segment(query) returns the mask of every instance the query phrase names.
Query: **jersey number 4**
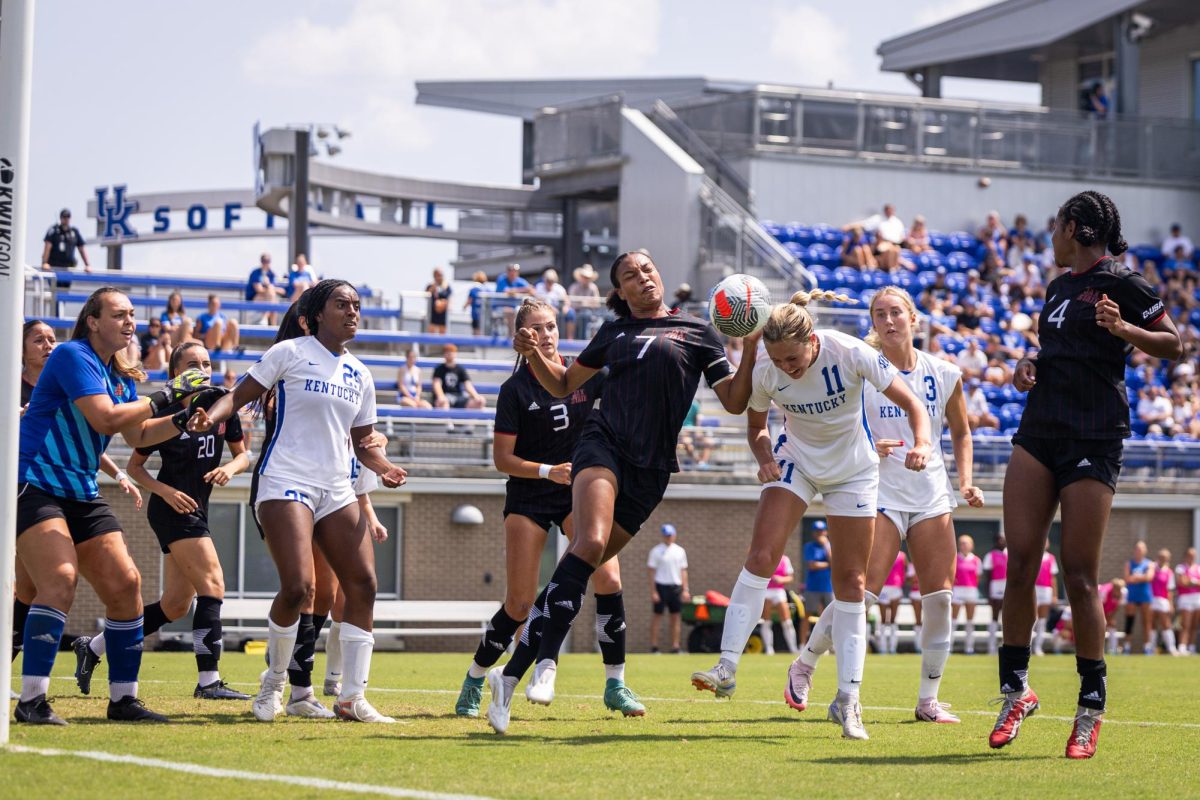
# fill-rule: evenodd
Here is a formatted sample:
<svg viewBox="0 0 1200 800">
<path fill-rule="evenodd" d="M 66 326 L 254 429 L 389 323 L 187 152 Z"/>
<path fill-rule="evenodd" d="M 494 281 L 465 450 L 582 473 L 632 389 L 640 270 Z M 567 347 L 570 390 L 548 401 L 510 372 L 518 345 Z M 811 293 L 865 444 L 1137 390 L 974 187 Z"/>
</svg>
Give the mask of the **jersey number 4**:
<svg viewBox="0 0 1200 800">
<path fill-rule="evenodd" d="M 1057 306 L 1047 318 L 1048 322 L 1054 323 L 1056 328 L 1061 329 L 1062 325 L 1065 320 L 1066 310 L 1070 302 L 1070 298 L 1064 300 L 1059 306 Z"/>
</svg>

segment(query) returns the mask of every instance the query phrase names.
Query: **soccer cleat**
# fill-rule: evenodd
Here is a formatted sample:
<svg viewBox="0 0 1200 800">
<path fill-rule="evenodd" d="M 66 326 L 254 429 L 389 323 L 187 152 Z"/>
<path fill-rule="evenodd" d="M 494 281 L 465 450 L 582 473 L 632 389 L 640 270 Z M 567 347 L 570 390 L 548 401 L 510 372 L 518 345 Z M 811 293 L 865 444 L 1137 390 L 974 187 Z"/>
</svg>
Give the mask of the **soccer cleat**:
<svg viewBox="0 0 1200 800">
<path fill-rule="evenodd" d="M 537 667 L 526 686 L 525 694 L 528 702 L 548 706 L 554 701 L 555 692 L 556 667 L 541 668 Z"/>
<path fill-rule="evenodd" d="M 93 637 L 83 636 L 74 640 L 72 647 L 76 657 L 75 679 L 82 694 L 86 695 L 90 694 L 92 676 L 95 668 L 100 663 L 100 658 L 88 647 Z"/>
<path fill-rule="evenodd" d="M 204 686 L 197 685 L 194 690 L 193 696 L 197 699 L 216 700 L 247 700 L 252 699 L 250 695 L 234 690 L 230 689 L 222 679 L 215 682 Z"/>
<path fill-rule="evenodd" d="M 1021 725 L 1025 718 L 1034 714 L 1039 708 L 1038 698 L 1032 690 L 1027 688 L 1023 695 L 1008 694 L 994 700 L 993 704 L 1002 703 L 1002 707 L 992 732 L 989 737 L 989 746 L 993 748 L 1000 748 L 1012 742 L 1018 735 Z"/>
<path fill-rule="evenodd" d="M 346 700 L 339 700 L 335 702 L 334 711 L 337 717 L 343 720 L 370 723 L 383 723 L 388 724 L 395 723 L 396 719 L 381 714 L 368 702 L 361 693 Z"/>
<path fill-rule="evenodd" d="M 482 697 L 483 678 L 478 679 L 467 676 L 464 680 L 455 707 L 455 714 L 462 717 L 478 718 Z"/>
<path fill-rule="evenodd" d="M 340 695 L 342 686 L 341 680 L 326 678 L 324 682 L 323 693 L 326 696 L 331 696 L 335 697 Z"/>
<path fill-rule="evenodd" d="M 949 704 L 939 702 L 934 698 L 919 699 L 915 712 L 915 717 L 917 721 L 929 722 L 943 724 L 954 724 L 962 722 L 959 718 L 949 712 Z"/>
<path fill-rule="evenodd" d="M 496 667 L 488 672 L 486 679 L 491 691 L 491 701 L 487 711 L 487 716 L 490 726 L 499 734 L 505 734 L 509 725 L 514 686 L 510 687 L 505 681 L 502 667 Z"/>
<path fill-rule="evenodd" d="M 259 690 L 252 704 L 252 712 L 256 719 L 262 722 L 273 722 L 275 717 L 283 711 L 282 697 L 286 681 L 280 680 L 272 680 L 268 672 L 262 676 Z"/>
<path fill-rule="evenodd" d="M 841 724 L 843 731 L 843 738 L 859 740 L 868 740 L 869 738 L 862 721 L 862 714 L 859 700 L 839 692 L 828 708 L 828 719 Z"/>
<path fill-rule="evenodd" d="M 785 702 L 794 709 L 802 713 L 807 707 L 807 700 L 812 683 L 813 667 L 809 666 L 799 659 L 795 659 L 789 667 L 788 672 L 788 680 L 785 690 Z"/>
<path fill-rule="evenodd" d="M 293 700 L 287 704 L 285 711 L 287 716 L 314 719 L 330 719 L 335 718 L 335 713 L 323 706 L 314 696 L 310 695 L 301 699 Z"/>
<path fill-rule="evenodd" d="M 1096 751 L 1099 731 L 1102 723 L 1103 712 L 1085 708 L 1078 707 L 1071 736 L 1068 741 L 1065 754 L 1068 759 L 1088 759 L 1094 756 Z"/>
<path fill-rule="evenodd" d="M 28 701 L 18 701 L 15 711 L 15 722 L 39 725 L 50 725 L 67 726 L 67 722 L 56 715 L 47 700 L 46 695 L 42 694 Z"/>
<path fill-rule="evenodd" d="M 735 673 L 729 667 L 725 661 L 720 661 L 711 670 L 692 673 L 691 680 L 693 687 L 700 691 L 712 691 L 717 698 L 731 698 L 736 689 Z"/>
<path fill-rule="evenodd" d="M 621 680 L 607 678 L 603 699 L 606 708 L 611 711 L 619 711 L 626 717 L 637 717 L 644 716 L 646 712 L 645 706 L 641 703 L 635 693 L 626 686 Z"/>
<path fill-rule="evenodd" d="M 111 721 L 128 722 L 144 722 L 165 723 L 169 722 L 168 718 L 149 710 L 140 699 L 132 696 L 126 696 L 118 701 L 110 700 L 107 709 L 107 719 Z"/>
</svg>

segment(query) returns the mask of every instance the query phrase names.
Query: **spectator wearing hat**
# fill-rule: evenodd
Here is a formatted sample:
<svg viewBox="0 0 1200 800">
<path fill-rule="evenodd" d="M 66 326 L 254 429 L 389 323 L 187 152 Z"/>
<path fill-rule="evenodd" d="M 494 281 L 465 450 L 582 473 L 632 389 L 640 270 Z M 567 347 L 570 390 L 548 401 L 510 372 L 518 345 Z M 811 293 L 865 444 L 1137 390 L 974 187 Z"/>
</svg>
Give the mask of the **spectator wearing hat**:
<svg viewBox="0 0 1200 800">
<path fill-rule="evenodd" d="M 813 539 L 805 544 L 802 552 L 806 574 L 804 596 L 804 602 L 806 613 L 819 616 L 834 600 L 830 562 L 830 546 L 827 531 L 827 523 L 823 520 L 817 520 L 812 527 Z"/>
<path fill-rule="evenodd" d="M 64 207 L 60 213 L 59 222 L 48 229 L 43 239 L 42 270 L 74 269 L 77 265 L 76 250 L 84 264 L 86 273 L 92 271 L 85 247 L 86 243 L 78 228 L 71 225 L 71 210 Z"/>
<path fill-rule="evenodd" d="M 558 318 L 559 327 L 564 330 L 568 339 L 574 338 L 575 311 L 571 306 L 567 291 L 560 281 L 557 271 L 552 268 L 547 268 L 543 273 L 542 280 L 537 283 L 534 288 L 535 295 L 541 300 L 554 308 Z"/>
<path fill-rule="evenodd" d="M 596 282 L 598 276 L 591 264 L 585 264 L 573 271 L 574 281 L 570 287 L 568 292 L 576 309 L 575 332 L 580 338 L 585 339 L 589 337 L 592 320 L 597 316 L 597 311 L 601 305 L 600 292 Z M 574 338 L 569 334 L 567 338 Z"/>
<path fill-rule="evenodd" d="M 506 266 L 505 274 L 498 278 L 496 284 L 496 292 L 510 298 L 523 297 L 535 293 L 532 285 L 520 275 L 520 265 L 516 263 L 511 263 Z M 520 301 L 510 299 L 499 299 L 494 302 L 494 307 L 502 308 L 507 327 L 509 337 L 514 334 L 514 326 L 515 310 Z"/>
<path fill-rule="evenodd" d="M 444 346 L 444 361 L 434 369 L 432 383 L 434 407 L 444 409 L 481 409 L 485 407 L 485 400 L 476 390 L 470 380 L 466 369 L 457 363 L 457 345 L 448 344 Z"/>
<path fill-rule="evenodd" d="M 488 280 L 486 274 L 482 271 L 476 271 L 472 276 L 473 285 L 468 292 L 468 296 L 463 306 L 463 310 L 470 309 L 472 333 L 477 336 L 482 334 L 482 293 L 488 291 Z"/>
<path fill-rule="evenodd" d="M 652 654 L 660 652 L 658 644 L 660 623 L 664 612 L 670 612 L 671 653 L 681 653 L 681 605 L 691 600 L 688 585 L 688 564 L 685 549 L 676 543 L 677 531 L 672 524 L 665 524 L 661 527 L 662 541 L 651 549 L 647 563 L 651 585 L 652 615 L 650 623 L 650 641 Z"/>
</svg>

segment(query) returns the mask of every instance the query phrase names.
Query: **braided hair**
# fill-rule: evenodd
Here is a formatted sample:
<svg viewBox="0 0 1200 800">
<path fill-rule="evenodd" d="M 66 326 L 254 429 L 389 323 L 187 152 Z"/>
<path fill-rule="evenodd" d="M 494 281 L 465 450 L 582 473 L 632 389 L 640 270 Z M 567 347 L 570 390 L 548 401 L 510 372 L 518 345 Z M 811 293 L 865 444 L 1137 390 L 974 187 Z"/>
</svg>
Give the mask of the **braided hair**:
<svg viewBox="0 0 1200 800">
<path fill-rule="evenodd" d="M 1128 245 L 1122 235 L 1120 215 L 1113 201 L 1105 194 L 1091 190 L 1077 193 L 1059 209 L 1058 218 L 1064 223 L 1073 220 L 1076 224 L 1074 240 L 1085 247 L 1089 247 L 1099 244 L 1104 245 L 1109 253 L 1117 257 L 1128 249 Z"/>
<path fill-rule="evenodd" d="M 308 301 L 302 310 L 310 335 L 316 336 L 319 328 L 317 317 L 323 310 L 328 300 L 337 289 L 343 287 L 348 287 L 358 295 L 352 283 L 344 280 L 334 279 L 323 279 L 304 293 L 309 294 Z"/>
</svg>

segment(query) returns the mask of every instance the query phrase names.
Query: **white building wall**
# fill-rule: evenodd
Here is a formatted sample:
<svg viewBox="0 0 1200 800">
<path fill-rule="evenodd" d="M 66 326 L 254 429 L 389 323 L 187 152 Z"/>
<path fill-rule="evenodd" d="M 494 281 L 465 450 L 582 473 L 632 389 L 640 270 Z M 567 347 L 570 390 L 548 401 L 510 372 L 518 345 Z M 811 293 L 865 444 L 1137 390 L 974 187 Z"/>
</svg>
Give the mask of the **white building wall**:
<svg viewBox="0 0 1200 800">
<path fill-rule="evenodd" d="M 1040 71 L 1040 81 L 1042 88 L 1042 105 L 1057 110 L 1078 110 L 1080 101 L 1080 88 L 1078 84 L 1078 68 L 1075 54 L 1071 52 L 1043 62 Z"/>
<path fill-rule="evenodd" d="M 1140 45 L 1140 86 L 1139 115 L 1191 118 L 1192 80 L 1191 61 L 1200 57 L 1200 23 L 1155 32 Z"/>
</svg>

